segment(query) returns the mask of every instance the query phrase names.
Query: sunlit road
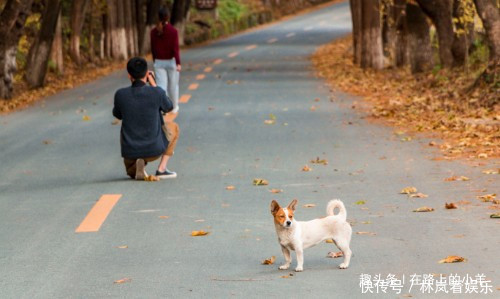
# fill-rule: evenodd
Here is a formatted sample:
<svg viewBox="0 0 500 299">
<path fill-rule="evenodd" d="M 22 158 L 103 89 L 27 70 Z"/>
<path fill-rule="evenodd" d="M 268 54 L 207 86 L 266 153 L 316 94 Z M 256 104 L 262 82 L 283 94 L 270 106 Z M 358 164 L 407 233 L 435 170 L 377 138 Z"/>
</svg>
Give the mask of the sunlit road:
<svg viewBox="0 0 500 299">
<path fill-rule="evenodd" d="M 361 274 L 406 277 L 401 295 L 388 288 L 386 298 L 397 298 L 409 293 L 410 275 L 435 273 L 467 275 L 485 274 L 496 297 L 500 286 L 500 239 L 498 219 L 488 219 L 492 211 L 474 197 L 482 193 L 498 193 L 498 178 L 481 174 L 482 167 L 472 168 L 458 162 L 431 161 L 438 153 L 426 146 L 429 140 L 403 142 L 393 129 L 370 123 L 351 107 L 356 98 L 338 92 L 330 102 L 330 92 L 324 81 L 316 77 L 309 58 L 318 46 L 349 33 L 351 24 L 348 3 L 343 3 L 273 24 L 204 46 L 182 51 L 181 93 L 184 97 L 177 120 L 181 129 L 180 141 L 169 167 L 178 173 L 178 179 L 158 182 L 140 182 L 127 179 L 120 155 L 119 125 L 114 125 L 111 113 L 114 91 L 129 84 L 124 70 L 99 80 L 53 96 L 27 109 L 0 118 L 0 298 L 365 298 L 359 285 Z M 343 199 L 354 231 L 351 247 L 354 254 L 349 270 L 339 270 L 340 259 L 326 259 L 326 252 L 336 250 L 332 244 L 321 244 L 305 251 L 304 273 L 276 269 L 283 261 L 269 209 L 272 198 L 286 204 L 294 198 L 300 199 L 296 219 L 305 220 L 324 216 L 326 204 L 332 198 Z M 95 232 L 74 232 L 104 194 L 115 194 L 116 204 L 102 208 L 109 213 Z M 429 198 L 411 198 L 397 193 L 406 186 L 415 186 Z M 449 254 L 467 257 L 467 263 L 437 264 Z M 457 210 L 444 210 L 444 202 L 466 200 L 472 203 Z M 472 179 L 465 182 L 446 182 L 442 179 L 452 175 L 464 175 Z M 437 210 L 429 213 L 412 213 L 419 206 L 431 206 Z M 254 177 L 269 180 L 269 186 L 252 186 Z M 206 230 L 210 235 L 199 237 L 189 236 L 193 230 Z M 277 259 L 274 265 L 261 265 L 261 261 L 274 255 Z M 423 297 L 419 286 L 414 286 L 410 294 L 418 298 Z M 327 165 L 310 163 L 317 158 L 329 160 Z M 146 170 L 152 174 L 157 163 L 151 163 Z M 270 193 L 271 188 L 282 189 L 282 194 Z M 433 298 L 450 296 L 440 291 Z M 313 169 L 309 172 L 301 171 L 305 164 Z M 479 298 L 476 293 L 463 298 Z M 231 184 L 236 190 L 225 190 Z"/>
</svg>

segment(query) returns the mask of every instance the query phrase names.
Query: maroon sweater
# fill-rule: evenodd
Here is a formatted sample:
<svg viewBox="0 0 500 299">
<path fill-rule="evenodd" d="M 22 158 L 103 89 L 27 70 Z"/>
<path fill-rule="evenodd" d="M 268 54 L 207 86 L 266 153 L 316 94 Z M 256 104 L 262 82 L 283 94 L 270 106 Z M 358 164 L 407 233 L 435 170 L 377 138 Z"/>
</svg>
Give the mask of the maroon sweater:
<svg viewBox="0 0 500 299">
<path fill-rule="evenodd" d="M 173 26 L 168 23 L 163 25 L 163 34 L 159 36 L 157 27 L 152 29 L 150 34 L 151 40 L 151 45 L 153 60 L 158 59 L 163 60 L 167 60 L 175 58 L 176 64 L 179 65 L 181 64 L 179 52 L 178 32 Z"/>
</svg>

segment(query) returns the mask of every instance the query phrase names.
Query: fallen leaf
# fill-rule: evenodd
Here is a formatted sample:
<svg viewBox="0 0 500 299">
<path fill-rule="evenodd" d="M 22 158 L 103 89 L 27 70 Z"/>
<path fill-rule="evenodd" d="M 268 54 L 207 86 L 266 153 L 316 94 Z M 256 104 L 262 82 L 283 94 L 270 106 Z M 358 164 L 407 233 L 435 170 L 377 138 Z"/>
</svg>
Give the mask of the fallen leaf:
<svg viewBox="0 0 500 299">
<path fill-rule="evenodd" d="M 281 278 L 285 278 L 286 279 L 291 277 L 288 275 L 283 275 L 285 276 L 281 276 Z"/>
<path fill-rule="evenodd" d="M 491 213 L 490 218 L 500 218 L 500 213 L 494 213 L 496 214 L 492 214 Z"/>
<path fill-rule="evenodd" d="M 354 204 L 359 205 L 364 205 L 366 202 L 363 200 L 359 200 L 361 201 L 358 201 Z"/>
<path fill-rule="evenodd" d="M 412 139 L 412 137 L 406 136 L 408 137 L 404 137 L 400 139 L 400 140 L 404 142 L 411 141 Z"/>
<path fill-rule="evenodd" d="M 463 176 L 451 176 L 453 177 L 445 178 L 444 181 L 469 181 L 470 179 L 470 178 Z"/>
<path fill-rule="evenodd" d="M 270 183 L 267 180 L 259 178 L 257 178 L 253 180 L 253 185 L 258 186 L 264 185 L 268 185 Z"/>
<path fill-rule="evenodd" d="M 319 102 L 321 100 L 319 98 L 315 98 L 314 100 L 315 102 Z"/>
<path fill-rule="evenodd" d="M 264 124 L 270 125 L 275 124 L 276 121 L 274 120 L 264 120 Z"/>
<path fill-rule="evenodd" d="M 372 232 L 362 231 L 358 231 L 360 232 L 356 232 L 356 234 L 361 235 L 376 235 L 376 233 Z"/>
<path fill-rule="evenodd" d="M 437 263 L 453 263 L 462 262 L 466 261 L 466 259 L 462 257 L 458 256 L 449 256 L 444 259 L 441 260 Z"/>
<path fill-rule="evenodd" d="M 426 198 L 429 196 L 426 194 L 421 193 L 418 193 L 414 194 L 410 194 L 409 197 L 412 198 Z"/>
<path fill-rule="evenodd" d="M 445 203 L 445 208 L 448 209 L 457 209 L 457 205 L 454 203 Z"/>
<path fill-rule="evenodd" d="M 158 218 L 163 219 L 167 219 L 170 217 L 168 216 L 158 216 Z"/>
<path fill-rule="evenodd" d="M 278 194 L 276 193 L 281 193 L 284 191 L 281 189 L 271 189 L 270 192 L 273 193 Z"/>
<path fill-rule="evenodd" d="M 206 232 L 202 230 L 198 231 L 193 231 L 191 232 L 191 236 L 204 236 L 209 234 L 209 232 Z"/>
<path fill-rule="evenodd" d="M 483 170 L 482 173 L 485 174 L 500 174 L 500 169 L 485 169 L 487 170 Z"/>
<path fill-rule="evenodd" d="M 42 143 L 46 145 L 52 144 L 53 143 L 52 140 L 43 140 Z"/>
<path fill-rule="evenodd" d="M 314 160 L 309 161 L 314 164 L 319 164 L 328 165 L 328 161 L 325 159 L 321 159 L 318 157 Z"/>
<path fill-rule="evenodd" d="M 128 247 L 128 245 L 123 245 L 121 246 L 117 246 L 117 248 L 122 249 L 127 249 Z"/>
<path fill-rule="evenodd" d="M 338 258 L 343 256 L 343 254 L 340 250 L 339 252 L 329 252 L 327 255 L 328 258 Z"/>
<path fill-rule="evenodd" d="M 114 281 L 114 284 L 120 284 L 124 283 L 129 282 L 133 279 L 129 278 L 124 278 L 122 279 L 121 279 Z"/>
<path fill-rule="evenodd" d="M 202 219 L 199 219 L 195 220 L 195 222 L 203 222 L 206 220 Z"/>
<path fill-rule="evenodd" d="M 478 158 L 483 159 L 489 158 L 487 157 L 489 156 L 485 153 L 481 153 L 478 155 Z"/>
<path fill-rule="evenodd" d="M 306 208 L 311 208 L 316 206 L 316 204 L 306 204 L 302 206 Z"/>
<path fill-rule="evenodd" d="M 312 111 L 314 111 L 318 108 L 317 107 L 313 105 L 313 106 L 310 107 L 311 112 Z"/>
<path fill-rule="evenodd" d="M 90 121 L 91 120 L 90 116 L 86 115 L 85 114 L 82 118 L 83 121 Z"/>
<path fill-rule="evenodd" d="M 312 168 L 311 168 L 307 165 L 305 165 L 302 169 L 303 172 L 308 172 L 312 170 Z"/>
<path fill-rule="evenodd" d="M 432 141 L 430 143 L 429 141 L 429 146 L 435 146 L 436 144 L 436 142 Z"/>
<path fill-rule="evenodd" d="M 324 241 L 326 242 L 324 243 L 334 243 L 333 239 L 328 239 Z"/>
<path fill-rule="evenodd" d="M 485 195 L 477 196 L 478 199 L 484 202 L 492 202 L 495 198 L 496 200 L 496 194 L 487 194 Z"/>
<path fill-rule="evenodd" d="M 412 211 L 414 212 L 430 212 L 434 211 L 434 208 L 429 207 L 425 206 L 421 207 L 420 207 L 415 210 Z"/>
<path fill-rule="evenodd" d="M 371 221 L 362 221 L 361 224 L 371 224 Z"/>
<path fill-rule="evenodd" d="M 147 181 L 151 182 L 160 181 L 160 178 L 154 175 L 149 175 L 145 177 L 144 180 Z"/>
<path fill-rule="evenodd" d="M 417 188 L 413 187 L 407 187 L 403 188 L 400 192 L 400 194 L 408 194 L 415 193 L 417 192 Z"/>
<path fill-rule="evenodd" d="M 273 256 L 271 258 L 263 260 L 262 263 L 264 265 L 270 265 L 274 264 L 276 258 L 277 257 Z"/>
<path fill-rule="evenodd" d="M 235 190 L 236 189 L 235 186 L 231 185 L 228 186 L 227 185 L 225 189 L 228 190 Z"/>
</svg>

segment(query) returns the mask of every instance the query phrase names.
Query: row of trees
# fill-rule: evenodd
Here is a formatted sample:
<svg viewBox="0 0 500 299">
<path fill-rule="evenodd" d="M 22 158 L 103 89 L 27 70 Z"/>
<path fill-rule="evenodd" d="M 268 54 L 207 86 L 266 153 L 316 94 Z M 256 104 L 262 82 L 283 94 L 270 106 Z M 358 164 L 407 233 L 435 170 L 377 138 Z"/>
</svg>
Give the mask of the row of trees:
<svg viewBox="0 0 500 299">
<path fill-rule="evenodd" d="M 25 27 L 28 18 L 36 15 L 40 16 L 39 27 L 33 35 L 27 37 L 31 45 L 26 57 L 24 77 L 30 88 L 43 86 L 47 71 L 49 59 L 53 60 L 61 73 L 64 69 L 64 54 L 69 54 L 73 63 L 80 65 L 84 62 L 107 59 L 126 59 L 131 56 L 147 54 L 150 49 L 149 32 L 158 20 L 158 10 L 164 4 L 171 8 L 171 22 L 183 34 L 183 28 L 190 6 L 190 0 L 33 0 L 7 0 L 0 2 L 0 77 L 0 98 L 8 99 L 12 97 L 14 76 L 17 70 L 18 45 L 22 36 L 29 35 L 29 31 Z M 85 49 L 83 56 L 81 49 Z"/>
<path fill-rule="evenodd" d="M 382 69 L 388 64 L 394 67 L 400 67 L 409 64 L 413 73 L 421 72 L 432 68 L 436 64 L 433 60 L 430 29 L 431 23 L 434 27 L 438 39 L 439 63 L 442 67 L 450 68 L 464 65 L 472 42 L 474 38 L 474 17 L 477 13 L 482 22 L 489 49 L 489 68 L 495 68 L 499 67 L 500 51 L 500 0 L 350 0 L 353 26 L 353 36 L 354 62 L 364 68 Z"/>
</svg>

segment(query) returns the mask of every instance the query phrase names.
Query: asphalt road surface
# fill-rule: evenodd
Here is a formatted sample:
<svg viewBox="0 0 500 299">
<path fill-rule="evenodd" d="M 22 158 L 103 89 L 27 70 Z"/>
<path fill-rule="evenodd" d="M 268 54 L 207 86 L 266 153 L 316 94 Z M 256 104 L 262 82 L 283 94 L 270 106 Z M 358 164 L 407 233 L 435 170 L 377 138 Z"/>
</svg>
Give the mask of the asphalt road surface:
<svg viewBox="0 0 500 299">
<path fill-rule="evenodd" d="M 481 174 L 484 169 L 499 166 L 492 161 L 478 167 L 471 167 L 459 162 L 432 161 L 439 153 L 426 145 L 430 140 L 421 139 L 403 142 L 395 129 L 368 122 L 363 114 L 351 109 L 353 102 L 361 99 L 338 92 L 331 94 L 324 81 L 315 75 L 309 57 L 318 46 L 350 33 L 351 27 L 348 3 L 342 3 L 182 52 L 181 94 L 192 96 L 181 107 L 177 120 L 181 129 L 181 137 L 169 168 L 179 173 L 177 179 L 158 182 L 140 182 L 127 179 L 120 155 L 119 125 L 114 125 L 111 113 L 114 91 L 129 84 L 125 71 L 119 71 L 99 80 L 52 96 L 25 110 L 0 117 L 0 298 L 355 298 L 380 297 L 451 297 L 452 293 L 435 292 L 439 283 L 433 282 L 432 294 L 422 294 L 422 281 L 415 281 L 411 291 L 411 275 L 444 274 L 449 287 L 450 273 L 464 278 L 484 274 L 485 282 L 476 291 L 492 286 L 489 294 L 462 294 L 464 298 L 498 297 L 500 293 L 500 247 L 499 220 L 489 218 L 488 204 L 479 202 L 476 195 L 500 192 L 497 176 Z M 343 200 L 354 231 L 351 246 L 354 255 L 349 269 L 339 270 L 340 259 L 325 258 L 328 251 L 337 251 L 332 244 L 321 244 L 305 251 L 304 273 L 276 269 L 283 261 L 269 209 L 270 201 L 274 198 L 284 205 L 295 198 L 300 199 L 296 219 L 307 220 L 324 216 L 327 202 L 334 197 Z M 97 208 L 110 213 L 96 232 L 75 232 L 99 199 L 105 194 L 118 194 L 116 204 Z M 360 283 L 363 274 L 372 275 L 366 280 L 374 283 L 375 275 L 380 274 L 383 282 L 393 273 L 403 286 L 399 295 L 394 281 L 389 289 L 370 289 L 374 294 L 362 294 Z M 406 186 L 414 186 L 429 198 L 411 198 L 397 193 Z M 441 265 L 437 262 L 450 254 L 465 257 L 467 262 Z M 462 200 L 472 202 L 455 210 L 444 210 L 444 202 Z M 444 182 L 451 175 L 466 175 L 471 181 Z M 269 186 L 252 186 L 254 177 L 269 180 Z M 422 206 L 432 206 L 435 212 L 415 213 L 411 211 Z M 207 236 L 191 237 L 191 232 L 197 230 L 209 231 Z M 261 265 L 262 260 L 276 256 L 275 265 Z M 317 158 L 329 160 L 327 165 L 310 163 Z M 152 162 L 146 169 L 153 173 L 157 164 Z M 270 193 L 272 188 L 283 189 L 282 193 Z M 309 172 L 301 171 L 305 164 L 313 169 Z M 231 184 L 236 190 L 225 190 Z"/>
</svg>

